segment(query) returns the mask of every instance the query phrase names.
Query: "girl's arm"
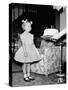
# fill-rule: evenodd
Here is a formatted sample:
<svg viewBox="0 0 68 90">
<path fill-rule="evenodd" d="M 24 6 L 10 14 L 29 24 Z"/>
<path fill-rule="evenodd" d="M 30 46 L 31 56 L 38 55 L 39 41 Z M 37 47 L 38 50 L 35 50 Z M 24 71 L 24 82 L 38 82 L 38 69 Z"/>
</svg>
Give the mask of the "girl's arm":
<svg viewBox="0 0 68 90">
<path fill-rule="evenodd" d="M 26 57 L 28 56 L 27 53 L 26 44 L 24 43 L 24 39 L 23 41 L 21 36 L 20 34 L 21 43 L 22 41 L 22 46 L 25 58 Z M 23 38 L 24 38 L 24 37 L 23 36 Z"/>
<path fill-rule="evenodd" d="M 27 57 L 28 56 L 26 47 L 25 43 L 22 43 L 23 50 L 24 52 L 24 56 Z"/>
</svg>

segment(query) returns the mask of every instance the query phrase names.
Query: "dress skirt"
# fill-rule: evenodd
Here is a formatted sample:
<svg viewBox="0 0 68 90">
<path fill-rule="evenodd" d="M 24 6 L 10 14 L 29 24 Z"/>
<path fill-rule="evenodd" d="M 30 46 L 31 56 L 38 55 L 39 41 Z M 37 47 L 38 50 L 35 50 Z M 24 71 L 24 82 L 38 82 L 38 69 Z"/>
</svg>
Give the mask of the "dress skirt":
<svg viewBox="0 0 68 90">
<path fill-rule="evenodd" d="M 38 61 L 39 61 L 43 58 L 42 57 L 39 53 L 37 49 L 33 43 L 32 45 L 28 45 L 26 48 L 27 56 L 24 56 L 24 51 L 23 46 L 20 47 L 16 53 L 14 59 L 19 62 L 24 63 L 32 63 Z"/>
</svg>

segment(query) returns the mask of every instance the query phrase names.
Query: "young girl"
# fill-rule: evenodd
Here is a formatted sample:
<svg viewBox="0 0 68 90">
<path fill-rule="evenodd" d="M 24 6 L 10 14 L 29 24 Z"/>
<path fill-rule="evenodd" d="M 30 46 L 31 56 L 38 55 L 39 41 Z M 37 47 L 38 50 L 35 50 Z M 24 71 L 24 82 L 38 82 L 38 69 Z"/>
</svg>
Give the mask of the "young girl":
<svg viewBox="0 0 68 90">
<path fill-rule="evenodd" d="M 24 75 L 24 80 L 27 81 L 33 80 L 35 79 L 31 77 L 30 72 L 30 67 L 31 63 L 38 61 L 40 61 L 41 60 L 43 56 L 39 54 L 38 50 L 37 49 L 34 44 L 33 39 L 33 35 L 30 33 L 28 32 L 30 32 L 32 28 L 31 27 L 32 21 L 29 22 L 26 18 L 26 20 L 22 20 L 22 30 L 24 30 L 24 31 L 21 35 L 20 33 L 20 37 L 22 44 L 22 45 L 18 51 L 16 53 L 14 59 L 15 57 L 15 60 L 20 62 L 23 63 L 22 67 Z"/>
</svg>

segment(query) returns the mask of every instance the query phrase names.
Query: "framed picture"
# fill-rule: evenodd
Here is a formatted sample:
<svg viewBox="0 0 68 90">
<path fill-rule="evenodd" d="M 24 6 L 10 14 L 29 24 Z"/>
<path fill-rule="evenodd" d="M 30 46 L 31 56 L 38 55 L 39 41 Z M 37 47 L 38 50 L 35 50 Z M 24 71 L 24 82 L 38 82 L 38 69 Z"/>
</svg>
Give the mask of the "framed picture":
<svg viewBox="0 0 68 90">
<path fill-rule="evenodd" d="M 62 84 L 66 83 L 66 46 L 66 11 L 66 7 L 62 6 L 46 5 L 33 4 L 17 3 L 10 3 L 9 6 L 9 85 L 14 87 L 23 86 L 30 86 L 43 85 L 58 84 Z"/>
</svg>

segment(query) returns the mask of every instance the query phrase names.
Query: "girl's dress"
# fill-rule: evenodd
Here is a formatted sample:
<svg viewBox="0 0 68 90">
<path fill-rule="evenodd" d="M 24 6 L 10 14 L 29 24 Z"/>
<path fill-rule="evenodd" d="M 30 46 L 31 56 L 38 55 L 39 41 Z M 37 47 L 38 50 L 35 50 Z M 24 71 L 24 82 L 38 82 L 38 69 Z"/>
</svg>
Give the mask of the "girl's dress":
<svg viewBox="0 0 68 90">
<path fill-rule="evenodd" d="M 24 33 L 20 35 L 21 41 L 22 41 L 22 45 L 18 50 L 15 55 L 14 59 L 19 62 L 24 63 L 31 63 L 41 60 L 42 58 L 38 51 L 33 42 L 33 35 L 29 33 L 24 32 Z"/>
</svg>

